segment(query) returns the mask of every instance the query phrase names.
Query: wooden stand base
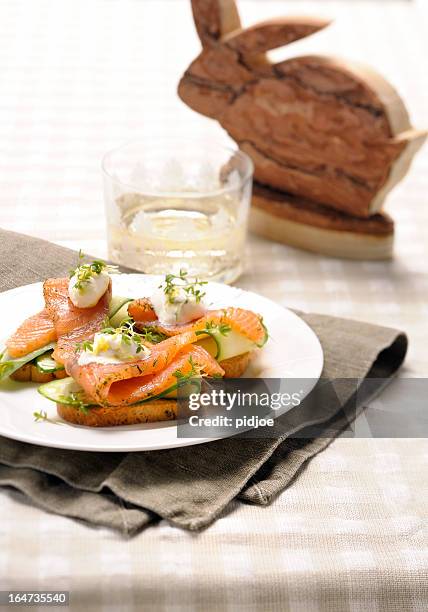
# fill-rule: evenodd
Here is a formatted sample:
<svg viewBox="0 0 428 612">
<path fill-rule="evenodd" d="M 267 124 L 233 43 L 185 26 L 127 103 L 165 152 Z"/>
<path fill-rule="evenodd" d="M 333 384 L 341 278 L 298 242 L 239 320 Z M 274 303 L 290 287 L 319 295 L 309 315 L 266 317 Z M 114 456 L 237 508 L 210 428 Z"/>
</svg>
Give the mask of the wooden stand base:
<svg viewBox="0 0 428 612">
<path fill-rule="evenodd" d="M 392 258 L 394 238 L 394 222 L 387 214 L 379 213 L 366 219 L 351 216 L 294 196 L 254 184 L 252 207 L 250 214 L 250 231 L 266 238 L 309 251 L 334 257 L 362 260 L 383 260 Z"/>
</svg>

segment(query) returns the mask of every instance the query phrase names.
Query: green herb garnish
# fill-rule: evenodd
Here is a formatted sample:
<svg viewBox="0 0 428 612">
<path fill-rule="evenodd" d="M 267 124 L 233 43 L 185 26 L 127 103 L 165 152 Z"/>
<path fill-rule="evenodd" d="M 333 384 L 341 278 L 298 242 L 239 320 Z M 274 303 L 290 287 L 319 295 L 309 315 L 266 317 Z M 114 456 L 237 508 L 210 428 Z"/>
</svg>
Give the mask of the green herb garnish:
<svg viewBox="0 0 428 612">
<path fill-rule="evenodd" d="M 134 329 L 135 321 L 129 317 L 122 321 L 120 327 L 115 328 L 110 326 L 102 328 L 99 333 L 109 335 L 117 335 L 121 336 L 121 340 L 125 345 L 130 346 L 134 343 L 136 346 L 136 354 L 142 353 L 145 347 L 144 342 L 147 341 L 147 334 L 143 334 L 137 333 Z M 90 340 L 86 340 L 77 344 L 76 347 L 78 350 L 92 352 L 94 351 L 94 342 Z"/>
<path fill-rule="evenodd" d="M 78 391 L 76 392 L 70 392 L 67 396 L 59 395 L 57 401 L 58 403 L 62 403 L 66 404 L 71 405 L 76 408 L 84 414 L 87 415 L 89 412 L 89 410 L 93 404 L 88 403 L 84 401 L 85 397 L 83 391 Z"/>
<path fill-rule="evenodd" d="M 92 352 L 93 350 L 93 341 L 87 340 L 84 341 L 76 344 L 76 349 L 81 351 L 85 351 Z"/>
<path fill-rule="evenodd" d="M 43 410 L 39 412 L 37 411 L 33 413 L 34 418 L 35 422 L 47 422 L 51 423 L 55 425 L 62 425 L 64 424 L 59 421 L 55 420 L 48 417 L 47 412 Z"/>
<path fill-rule="evenodd" d="M 93 277 L 99 275 L 104 271 L 108 273 L 118 273 L 118 266 L 110 265 L 100 260 L 95 260 L 91 263 L 81 263 L 85 257 L 81 250 L 79 250 L 78 263 L 75 269 L 70 270 L 69 277 L 71 278 L 76 275 L 76 281 L 73 287 L 81 291 L 83 291 L 86 284 L 90 282 Z"/>
<path fill-rule="evenodd" d="M 185 384 L 189 380 L 195 377 L 201 377 L 201 372 L 199 366 L 196 365 L 193 360 L 192 355 L 190 355 L 188 361 L 191 366 L 191 370 L 185 374 L 180 370 L 176 370 L 173 374 L 177 381 L 179 387 Z"/>
<path fill-rule="evenodd" d="M 229 333 L 230 333 L 232 329 L 230 325 L 223 323 L 216 323 L 213 321 L 209 321 L 206 323 L 205 330 L 208 332 L 213 332 L 218 331 L 221 335 L 225 336 Z"/>
<path fill-rule="evenodd" d="M 119 333 L 122 337 L 122 341 L 129 346 L 133 343 L 136 345 L 136 352 L 137 354 L 145 350 L 144 343 L 145 337 L 141 334 L 136 332 L 134 329 L 135 321 L 129 317 L 123 320 L 119 328 L 108 328 L 107 333 Z"/>
<path fill-rule="evenodd" d="M 165 277 L 165 282 L 158 287 L 162 288 L 167 296 L 168 302 L 172 304 L 176 303 L 179 291 L 183 290 L 187 296 L 186 301 L 187 303 L 192 295 L 195 299 L 196 303 L 199 303 L 206 294 L 206 292 L 202 291 L 200 287 L 207 284 L 207 281 L 200 281 L 197 279 L 191 280 L 193 279 L 188 278 L 188 272 L 182 268 L 178 275 L 172 274 L 167 274 Z M 178 285 L 176 281 L 180 281 Z"/>
<path fill-rule="evenodd" d="M 147 327 L 139 330 L 139 334 L 143 339 L 143 340 L 152 344 L 157 344 L 167 339 L 169 337 L 164 334 L 155 330 Z"/>
</svg>

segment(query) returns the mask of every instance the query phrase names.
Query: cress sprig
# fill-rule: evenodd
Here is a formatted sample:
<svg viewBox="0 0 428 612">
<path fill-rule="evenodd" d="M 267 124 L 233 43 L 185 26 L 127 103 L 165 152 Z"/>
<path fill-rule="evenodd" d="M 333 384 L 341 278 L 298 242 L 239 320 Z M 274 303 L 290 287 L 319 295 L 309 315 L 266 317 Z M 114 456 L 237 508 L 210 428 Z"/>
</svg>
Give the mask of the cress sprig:
<svg viewBox="0 0 428 612">
<path fill-rule="evenodd" d="M 89 340 L 86 340 L 76 344 L 76 349 L 85 352 L 85 351 L 89 352 L 92 352 L 93 350 L 93 341 Z"/>
<path fill-rule="evenodd" d="M 90 404 L 84 401 L 85 397 L 83 391 L 79 391 L 75 392 L 68 393 L 68 396 L 58 396 L 59 403 L 61 403 L 61 399 L 74 407 L 81 412 L 86 415 L 89 413 L 89 410 L 93 404 Z"/>
<path fill-rule="evenodd" d="M 102 328 L 99 333 L 111 335 L 120 335 L 123 343 L 129 346 L 133 343 L 136 345 L 136 353 L 138 354 L 144 351 L 144 341 L 146 340 L 146 336 L 135 331 L 134 328 L 135 322 L 129 317 L 122 321 L 120 326 L 116 328 L 109 326 Z M 93 340 L 86 340 L 76 345 L 78 350 L 84 351 L 93 352 Z"/>
<path fill-rule="evenodd" d="M 107 264 L 100 260 L 95 260 L 91 263 L 82 263 L 85 256 L 81 250 L 79 250 L 77 267 L 69 271 L 69 277 L 71 278 L 76 275 L 77 278 L 74 287 L 80 291 L 84 289 L 85 284 L 89 283 L 92 278 L 93 277 L 100 274 L 104 271 L 110 274 L 119 273 L 118 266 Z"/>
<path fill-rule="evenodd" d="M 221 335 L 226 336 L 230 333 L 232 329 L 231 326 L 225 323 L 217 323 L 214 321 L 207 321 L 205 326 L 205 330 L 212 333 L 213 332 L 218 331 Z"/>
<path fill-rule="evenodd" d="M 53 419 L 49 418 L 46 411 L 42 410 L 41 411 L 37 411 L 33 412 L 34 421 L 37 423 L 40 422 L 48 422 L 55 425 L 61 425 L 65 424 L 60 421 Z"/>
<path fill-rule="evenodd" d="M 190 355 L 188 361 L 191 367 L 190 372 L 184 373 L 179 369 L 174 372 L 173 375 L 177 380 L 178 386 L 182 386 L 189 380 L 193 378 L 201 376 L 201 372 L 200 368 L 194 361 L 192 355 Z"/>
<path fill-rule="evenodd" d="M 67 396 L 63 395 L 58 395 L 58 403 L 65 403 L 72 406 L 86 415 L 88 414 L 90 409 L 94 404 L 87 403 L 84 391 L 77 391 L 75 392 L 70 392 Z M 33 412 L 33 415 L 35 422 L 50 422 L 54 424 L 62 424 L 62 423 L 49 418 L 46 411 L 42 410 Z"/>
<path fill-rule="evenodd" d="M 141 329 L 140 328 L 138 333 L 142 337 L 144 341 L 148 342 L 151 344 L 157 344 L 167 339 L 168 336 L 160 332 L 155 330 L 148 327 L 145 327 Z"/>
<path fill-rule="evenodd" d="M 164 292 L 167 296 L 168 302 L 172 304 L 174 303 L 179 289 L 183 290 L 189 298 L 193 296 L 198 304 L 207 293 L 200 289 L 200 286 L 207 284 L 207 281 L 199 281 L 197 278 L 193 279 L 188 278 L 188 272 L 181 268 L 178 275 L 172 274 L 167 274 L 165 277 L 165 281 L 158 288 L 163 288 Z M 179 284 L 175 283 L 178 280 L 182 282 Z"/>
</svg>

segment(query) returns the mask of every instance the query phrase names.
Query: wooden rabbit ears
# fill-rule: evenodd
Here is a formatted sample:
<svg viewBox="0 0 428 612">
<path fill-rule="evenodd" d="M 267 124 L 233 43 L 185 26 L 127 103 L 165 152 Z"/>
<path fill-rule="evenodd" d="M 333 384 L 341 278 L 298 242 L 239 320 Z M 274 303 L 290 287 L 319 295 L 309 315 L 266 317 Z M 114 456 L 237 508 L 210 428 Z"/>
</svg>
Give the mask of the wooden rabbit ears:
<svg viewBox="0 0 428 612">
<path fill-rule="evenodd" d="M 197 31 L 203 47 L 208 47 L 216 43 L 226 35 L 235 30 L 241 29 L 241 24 L 239 15 L 235 0 L 191 0 L 193 16 Z"/>
<path fill-rule="evenodd" d="M 317 32 L 328 26 L 331 22 L 326 20 L 308 17 L 294 17 L 280 18 L 262 22 L 243 30 L 235 0 L 192 0 L 192 10 L 197 31 L 203 47 L 208 48 L 222 42 L 244 56 L 256 56 L 288 44 Z"/>
</svg>

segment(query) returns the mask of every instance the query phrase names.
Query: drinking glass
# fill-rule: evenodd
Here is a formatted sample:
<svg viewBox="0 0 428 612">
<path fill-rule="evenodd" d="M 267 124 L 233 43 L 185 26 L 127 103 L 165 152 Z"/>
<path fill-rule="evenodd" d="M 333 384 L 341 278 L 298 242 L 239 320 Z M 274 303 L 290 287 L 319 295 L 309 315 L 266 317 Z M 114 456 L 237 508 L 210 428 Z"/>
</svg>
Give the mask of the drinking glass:
<svg viewBox="0 0 428 612">
<path fill-rule="evenodd" d="M 252 184 L 253 165 L 251 159 L 241 151 L 221 146 L 205 146 L 199 142 L 169 139 L 151 141 L 146 139 L 128 143 L 106 154 L 102 161 L 109 257 L 114 262 L 152 274 L 178 273 L 184 269 L 190 275 L 203 279 L 229 283 L 234 281 L 242 271 Z"/>
</svg>

